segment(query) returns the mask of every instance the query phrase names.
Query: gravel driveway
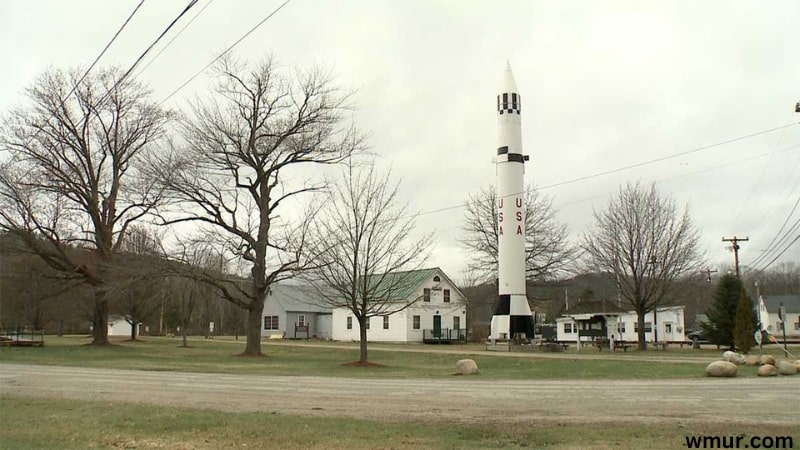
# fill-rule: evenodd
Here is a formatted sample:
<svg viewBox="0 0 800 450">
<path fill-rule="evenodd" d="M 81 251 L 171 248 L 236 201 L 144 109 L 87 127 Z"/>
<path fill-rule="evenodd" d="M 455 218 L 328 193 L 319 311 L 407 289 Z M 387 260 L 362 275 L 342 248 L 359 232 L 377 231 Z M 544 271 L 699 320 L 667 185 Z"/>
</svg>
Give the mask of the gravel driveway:
<svg viewBox="0 0 800 450">
<path fill-rule="evenodd" d="M 800 424 L 800 377 L 657 380 L 492 380 L 481 377 L 453 377 L 441 379 L 365 379 L 214 374 L 105 369 L 38 365 L 0 364 L 0 394 L 7 396 L 134 402 L 175 406 L 207 408 L 228 411 L 261 411 L 287 414 L 337 416 L 400 420 L 423 420 L 440 419 L 459 422 L 558 421 L 575 423 L 613 421 L 659 422 L 695 419 L 702 422 Z"/>
</svg>

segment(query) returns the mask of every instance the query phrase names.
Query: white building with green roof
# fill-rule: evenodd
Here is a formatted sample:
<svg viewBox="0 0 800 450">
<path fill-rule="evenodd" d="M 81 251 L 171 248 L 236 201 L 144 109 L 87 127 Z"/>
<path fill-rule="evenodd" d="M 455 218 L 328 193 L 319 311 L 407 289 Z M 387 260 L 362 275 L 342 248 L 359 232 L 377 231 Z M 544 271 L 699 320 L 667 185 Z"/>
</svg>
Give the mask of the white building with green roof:
<svg viewBox="0 0 800 450">
<path fill-rule="evenodd" d="M 441 343 L 465 341 L 467 336 L 467 302 L 465 297 L 452 281 L 439 267 L 405 272 L 398 272 L 390 275 L 402 279 L 398 289 L 393 290 L 392 295 L 397 303 L 413 303 L 409 307 L 399 312 L 387 315 L 378 314 L 368 319 L 367 339 L 371 342 L 420 342 Z M 332 321 L 332 339 L 339 341 L 359 341 L 359 323 L 347 307 L 333 308 Z"/>
</svg>

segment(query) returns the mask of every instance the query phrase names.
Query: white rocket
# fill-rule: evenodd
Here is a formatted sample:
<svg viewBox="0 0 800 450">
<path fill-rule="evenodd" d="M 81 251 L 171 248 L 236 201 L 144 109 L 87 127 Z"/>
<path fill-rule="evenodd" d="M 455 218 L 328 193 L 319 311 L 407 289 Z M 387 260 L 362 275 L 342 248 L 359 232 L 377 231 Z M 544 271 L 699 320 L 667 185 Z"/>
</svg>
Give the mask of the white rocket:
<svg viewBox="0 0 800 450">
<path fill-rule="evenodd" d="M 491 322 L 490 338 L 503 340 L 517 337 L 530 339 L 534 337 L 533 317 L 527 300 L 525 278 L 525 214 L 524 162 L 528 160 L 528 156 L 522 154 L 521 121 L 521 100 L 509 63 L 504 72 L 502 88 L 497 98 L 497 156 L 496 160 L 498 224 L 498 299 Z"/>
</svg>

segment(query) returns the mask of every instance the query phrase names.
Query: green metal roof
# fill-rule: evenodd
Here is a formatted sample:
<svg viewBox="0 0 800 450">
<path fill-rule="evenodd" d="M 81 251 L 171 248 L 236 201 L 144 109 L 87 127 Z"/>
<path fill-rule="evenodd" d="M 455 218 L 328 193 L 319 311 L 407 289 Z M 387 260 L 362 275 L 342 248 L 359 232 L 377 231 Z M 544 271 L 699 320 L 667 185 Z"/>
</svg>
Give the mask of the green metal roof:
<svg viewBox="0 0 800 450">
<path fill-rule="evenodd" d="M 438 267 L 436 268 L 431 268 L 374 275 L 370 276 L 370 284 L 380 283 L 379 289 L 385 292 L 378 292 L 379 296 L 387 296 L 389 300 L 405 300 L 412 296 L 423 281 L 430 279 L 439 274 L 444 275 Z"/>
</svg>

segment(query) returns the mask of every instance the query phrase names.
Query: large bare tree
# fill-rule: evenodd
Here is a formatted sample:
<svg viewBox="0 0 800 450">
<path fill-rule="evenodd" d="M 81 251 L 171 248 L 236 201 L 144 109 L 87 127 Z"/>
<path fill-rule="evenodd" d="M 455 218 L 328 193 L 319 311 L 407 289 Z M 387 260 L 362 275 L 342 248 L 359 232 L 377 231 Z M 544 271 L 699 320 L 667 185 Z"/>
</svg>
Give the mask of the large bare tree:
<svg viewBox="0 0 800 450">
<path fill-rule="evenodd" d="M 680 212 L 673 198 L 660 193 L 654 183 L 646 187 L 637 181 L 620 188 L 618 196 L 612 200 L 605 211 L 594 211 L 595 225 L 583 238 L 583 246 L 592 269 L 604 271 L 614 275 L 617 280 L 620 294 L 637 313 L 638 329 L 638 348 L 646 349 L 644 329 L 644 315 L 658 306 L 669 292 L 678 278 L 696 273 L 702 267 L 703 257 L 699 247 L 700 235 L 689 214 L 688 205 Z"/>
<path fill-rule="evenodd" d="M 312 182 L 314 173 L 302 171 L 303 166 L 338 163 L 360 149 L 360 136 L 352 127 L 342 126 L 349 101 L 334 85 L 330 75 L 320 70 L 292 73 L 279 67 L 274 57 L 255 63 L 245 63 L 228 56 L 215 66 L 215 91 L 210 98 L 193 102 L 191 114 L 182 122 L 184 145 L 154 169 L 155 177 L 164 181 L 176 209 L 164 215 L 166 224 L 189 222 L 200 224 L 205 240 L 232 258 L 240 258 L 250 265 L 248 287 L 237 280 L 210 277 L 202 281 L 217 289 L 226 299 L 248 311 L 245 355 L 261 355 L 261 324 L 264 302 L 271 284 L 290 277 L 307 265 L 301 256 L 307 220 L 298 211 L 302 195 L 319 189 L 322 185 Z"/>
<path fill-rule="evenodd" d="M 359 363 L 366 363 L 368 359 L 367 321 L 372 317 L 389 315 L 405 310 L 418 299 L 408 299 L 405 295 L 414 270 L 419 269 L 429 257 L 432 244 L 432 234 L 414 236 L 415 216 L 407 214 L 407 205 L 400 204 L 398 197 L 399 183 L 390 183 L 390 173 L 379 174 L 373 163 L 363 166 L 349 165 L 342 170 L 342 175 L 329 191 L 322 208 L 313 224 L 308 248 L 318 268 L 305 274 L 321 301 L 335 308 L 348 308 L 359 324 L 360 350 Z"/>
<path fill-rule="evenodd" d="M 27 90 L 27 103 L 6 115 L 0 130 L 0 148 L 10 154 L 0 166 L 0 228 L 21 238 L 30 250 L 67 278 L 78 278 L 92 286 L 94 292 L 93 345 L 107 345 L 108 302 L 106 274 L 131 224 L 145 217 L 159 201 L 161 192 L 151 180 L 141 175 L 138 163 L 162 138 L 171 115 L 149 99 L 150 91 L 137 81 L 121 80 L 123 71 L 116 69 L 96 70 L 81 81 L 79 71 L 52 70 L 45 73 Z"/>
<path fill-rule="evenodd" d="M 531 185 L 526 190 L 525 198 L 526 220 L 526 278 L 540 280 L 551 278 L 563 272 L 575 259 L 577 251 L 570 243 L 566 226 L 557 222 L 551 198 L 542 194 Z M 461 228 L 464 234 L 461 241 L 475 256 L 467 267 L 480 275 L 485 280 L 493 280 L 497 277 L 498 251 L 498 224 L 497 191 L 491 184 L 474 194 L 470 194 L 463 224 Z"/>
</svg>

